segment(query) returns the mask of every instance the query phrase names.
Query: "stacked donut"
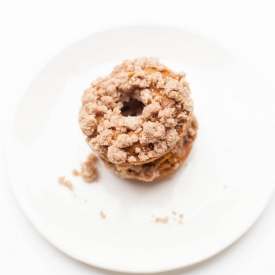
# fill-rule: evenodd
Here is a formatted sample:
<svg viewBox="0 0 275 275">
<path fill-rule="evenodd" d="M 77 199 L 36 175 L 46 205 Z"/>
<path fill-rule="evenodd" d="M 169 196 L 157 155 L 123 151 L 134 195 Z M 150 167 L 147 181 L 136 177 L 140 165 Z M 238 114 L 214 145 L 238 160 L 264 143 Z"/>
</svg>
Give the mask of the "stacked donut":
<svg viewBox="0 0 275 275">
<path fill-rule="evenodd" d="M 90 146 L 102 159 L 107 167 L 121 177 L 146 181 L 151 181 L 165 176 L 173 172 L 181 165 L 188 155 L 196 137 L 197 129 L 197 122 L 192 112 L 193 106 L 190 96 L 190 90 L 184 73 L 174 73 L 162 64 L 155 58 L 140 58 L 133 60 L 126 60 L 120 65 L 115 67 L 112 73 L 108 77 L 98 79 L 92 83 L 90 88 L 84 91 L 79 117 L 80 128 L 87 137 L 87 141 Z"/>
</svg>

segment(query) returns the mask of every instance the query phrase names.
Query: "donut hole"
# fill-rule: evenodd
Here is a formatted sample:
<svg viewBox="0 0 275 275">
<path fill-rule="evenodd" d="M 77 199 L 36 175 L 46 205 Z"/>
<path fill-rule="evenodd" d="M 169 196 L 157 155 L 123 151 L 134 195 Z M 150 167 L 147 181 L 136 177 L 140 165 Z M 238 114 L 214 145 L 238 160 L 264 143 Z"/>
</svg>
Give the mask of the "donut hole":
<svg viewBox="0 0 275 275">
<path fill-rule="evenodd" d="M 150 143 L 149 144 L 148 146 L 150 150 L 154 150 L 154 144 Z"/>
<path fill-rule="evenodd" d="M 139 116 L 141 115 L 143 110 L 145 106 L 142 102 L 134 98 L 130 98 L 130 100 L 126 102 L 123 102 L 123 106 L 121 110 L 121 114 L 124 116 Z"/>
</svg>

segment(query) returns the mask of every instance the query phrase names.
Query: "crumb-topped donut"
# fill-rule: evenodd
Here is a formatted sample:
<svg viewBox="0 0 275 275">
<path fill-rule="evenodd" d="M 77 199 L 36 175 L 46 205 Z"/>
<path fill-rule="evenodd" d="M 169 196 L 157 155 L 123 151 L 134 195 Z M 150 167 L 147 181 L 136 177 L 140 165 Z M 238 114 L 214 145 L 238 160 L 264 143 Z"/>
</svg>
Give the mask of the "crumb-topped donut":
<svg viewBox="0 0 275 275">
<path fill-rule="evenodd" d="M 103 158 L 113 163 L 126 165 L 147 163 L 162 156 L 172 149 L 182 136 L 192 112 L 192 101 L 189 96 L 190 90 L 185 78 L 185 73 L 175 73 L 170 70 L 159 62 L 157 58 L 140 58 L 138 59 L 125 61 L 120 65 L 114 68 L 113 72 L 108 76 L 104 78 L 99 78 L 95 81 L 91 83 L 91 87 L 84 91 L 79 118 L 80 126 L 83 132 L 87 137 L 88 144 Z"/>
<path fill-rule="evenodd" d="M 140 165 L 133 165 L 125 166 L 116 164 L 103 160 L 106 167 L 122 178 L 133 179 L 143 181 L 152 181 L 156 179 L 162 178 L 178 169 L 187 157 L 192 147 L 194 141 L 196 137 L 198 125 L 195 117 L 193 115 L 183 137 L 179 140 L 173 149 L 160 158 L 148 163 Z"/>
</svg>

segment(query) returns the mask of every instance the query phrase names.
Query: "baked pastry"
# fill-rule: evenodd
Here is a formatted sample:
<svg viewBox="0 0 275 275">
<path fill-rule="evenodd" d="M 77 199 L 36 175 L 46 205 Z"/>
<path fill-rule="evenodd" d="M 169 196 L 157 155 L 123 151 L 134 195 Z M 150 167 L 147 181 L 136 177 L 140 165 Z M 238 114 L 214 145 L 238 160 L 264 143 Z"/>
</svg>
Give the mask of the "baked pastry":
<svg viewBox="0 0 275 275">
<path fill-rule="evenodd" d="M 110 163 L 128 166 L 145 164 L 160 158 L 169 152 L 183 136 L 192 113 L 192 101 L 190 98 L 190 90 L 185 78 L 185 73 L 175 73 L 170 70 L 159 62 L 157 58 L 140 58 L 138 59 L 125 61 L 120 65 L 114 68 L 113 72 L 108 76 L 104 78 L 99 78 L 91 84 L 91 87 L 85 91 L 82 99 L 82 105 L 79 116 L 79 120 L 80 126 L 83 132 L 87 137 L 87 141 L 91 148 L 100 155 L 101 158 Z"/>
<path fill-rule="evenodd" d="M 103 159 L 106 167 L 122 178 L 139 180 L 142 181 L 152 181 L 163 177 L 177 170 L 187 157 L 191 149 L 197 134 L 198 125 L 195 116 L 192 115 L 191 119 L 183 136 L 177 143 L 173 149 L 160 158 L 148 163 L 140 165 L 133 165 L 125 166 L 117 164 L 112 163 Z"/>
</svg>

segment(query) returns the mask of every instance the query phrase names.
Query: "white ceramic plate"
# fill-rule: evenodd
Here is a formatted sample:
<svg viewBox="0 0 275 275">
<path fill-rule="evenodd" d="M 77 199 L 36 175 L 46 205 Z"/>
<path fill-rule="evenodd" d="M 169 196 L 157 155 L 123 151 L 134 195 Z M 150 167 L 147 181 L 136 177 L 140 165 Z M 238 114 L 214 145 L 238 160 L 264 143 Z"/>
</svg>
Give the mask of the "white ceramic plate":
<svg viewBox="0 0 275 275">
<path fill-rule="evenodd" d="M 275 148 L 272 106 L 273 102 L 265 88 L 261 83 L 255 67 L 248 69 L 239 57 L 216 43 L 196 34 L 173 28 L 152 26 L 119 28 L 96 34 L 71 46 L 52 59 L 34 79 L 17 106 L 7 136 L 7 167 L 13 190 L 23 210 L 40 233 L 54 245 L 68 255 L 83 262 L 106 269 L 129 272 L 154 272 L 174 269 L 196 263 L 212 256 L 233 243 L 251 226 L 263 210 L 271 195 L 274 187 Z M 90 151 L 78 126 L 78 113 L 82 92 L 97 77 L 107 75 L 114 65 L 124 60 L 141 56 L 154 56 L 175 71 L 185 71 L 192 91 L 199 128 L 198 138 L 185 164 L 171 177 L 152 183 L 134 182 L 118 178 L 100 164 L 100 177 L 97 183 L 87 184 L 70 172 L 79 167 Z M 59 176 L 64 176 L 74 184 L 73 192 L 56 182 Z M 169 217 L 168 224 L 154 223 L 152 217 Z M 184 216 L 182 225 L 176 220 L 181 212 Z M 106 214 L 105 220 L 100 217 L 100 210 Z M 176 210 L 177 216 L 171 213 Z"/>
</svg>

